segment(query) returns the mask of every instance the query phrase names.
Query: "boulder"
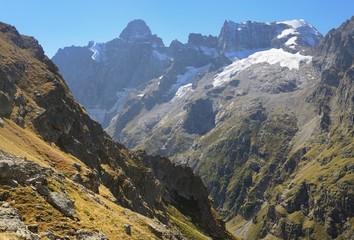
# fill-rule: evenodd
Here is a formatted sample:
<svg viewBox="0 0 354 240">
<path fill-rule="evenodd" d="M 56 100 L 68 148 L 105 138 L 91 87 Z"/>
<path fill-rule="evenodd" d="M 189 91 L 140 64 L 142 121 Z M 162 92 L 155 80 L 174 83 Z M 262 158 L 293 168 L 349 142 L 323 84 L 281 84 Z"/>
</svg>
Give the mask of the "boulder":
<svg viewBox="0 0 354 240">
<path fill-rule="evenodd" d="M 74 201 L 69 198 L 66 194 L 58 192 L 49 192 L 48 198 L 48 202 L 61 212 L 66 216 L 68 217 L 72 217 L 75 213 L 74 206 Z"/>
</svg>

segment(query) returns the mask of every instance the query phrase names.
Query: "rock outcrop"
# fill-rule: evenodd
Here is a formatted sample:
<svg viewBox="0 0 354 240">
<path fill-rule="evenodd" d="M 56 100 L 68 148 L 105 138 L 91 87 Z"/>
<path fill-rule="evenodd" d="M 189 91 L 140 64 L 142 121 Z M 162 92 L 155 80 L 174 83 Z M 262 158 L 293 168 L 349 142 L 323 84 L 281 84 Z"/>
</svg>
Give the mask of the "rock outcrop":
<svg viewBox="0 0 354 240">
<path fill-rule="evenodd" d="M 0 151 L 0 168 L 1 172 L 0 179 L 0 183 L 6 185 L 15 186 L 19 184 L 24 186 L 25 185 L 31 186 L 33 188 L 50 204 L 61 212 L 68 217 L 72 217 L 75 212 L 74 207 L 74 203 L 65 193 L 53 191 L 50 190 L 47 185 L 47 178 L 51 177 L 60 179 L 61 177 L 53 172 L 51 169 L 47 169 L 25 159 L 20 158 L 9 155 Z"/>
<path fill-rule="evenodd" d="M 213 102 L 207 99 L 198 99 L 189 106 L 187 111 L 187 115 L 185 120 L 183 124 L 183 127 L 188 133 L 193 134 L 204 134 L 206 133 L 215 127 L 215 116 L 216 114 L 213 109 L 212 103 Z"/>
<path fill-rule="evenodd" d="M 193 222 L 199 219 L 199 223 L 212 234 L 210 236 L 214 239 L 221 239 L 226 236 L 219 235 L 217 229 L 224 226 L 220 218 L 218 222 L 213 221 L 214 218 L 211 211 L 207 211 L 203 210 L 213 208 L 208 200 L 208 193 L 200 178 L 194 175 L 192 170 L 188 167 L 177 166 L 173 164 L 166 158 L 148 156 L 140 152 L 139 155 L 143 160 L 142 160 L 147 166 L 151 166 L 154 175 L 160 182 L 166 188 L 167 192 L 164 196 L 164 200 L 172 204 L 183 213 L 191 217 Z M 177 168 L 182 170 L 173 170 Z"/>
<path fill-rule="evenodd" d="M 39 235 L 35 234 L 29 230 L 28 226 L 27 226 L 23 223 L 22 218 L 17 209 L 13 208 L 10 207 L 8 203 L 4 203 L 0 208 L 0 232 L 12 233 L 15 236 L 19 239 L 32 240 L 38 240 L 40 239 Z"/>
</svg>

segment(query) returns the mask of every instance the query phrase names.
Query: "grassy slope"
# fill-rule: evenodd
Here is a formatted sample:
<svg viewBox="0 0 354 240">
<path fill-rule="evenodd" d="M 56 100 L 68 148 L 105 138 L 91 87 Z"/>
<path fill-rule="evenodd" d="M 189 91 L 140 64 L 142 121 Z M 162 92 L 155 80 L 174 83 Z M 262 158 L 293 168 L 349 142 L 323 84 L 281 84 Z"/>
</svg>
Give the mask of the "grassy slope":
<svg viewBox="0 0 354 240">
<path fill-rule="evenodd" d="M 46 231 L 50 229 L 58 235 L 63 237 L 74 233 L 78 229 L 87 229 L 94 232 L 99 231 L 105 233 L 111 239 L 159 239 L 153 232 L 152 234 L 151 226 L 163 230 L 160 223 L 151 219 L 145 217 L 130 210 L 119 206 L 110 200 L 115 198 L 102 184 L 100 187 L 100 195 L 91 192 L 87 193 L 82 186 L 76 184 L 68 179 L 61 183 L 53 179 L 49 179 L 49 185 L 52 190 L 61 188 L 69 197 L 75 201 L 75 207 L 76 213 L 74 219 L 68 219 L 50 205 L 40 196 L 35 191 L 28 187 L 19 187 L 14 189 L 4 186 L 0 186 L 0 192 L 6 191 L 10 193 L 9 201 L 12 207 L 18 208 L 21 214 L 24 218 L 26 224 L 38 223 L 40 232 Z M 45 142 L 37 135 L 29 129 L 22 129 L 10 120 L 6 120 L 5 127 L 0 129 L 0 150 L 32 160 L 42 166 L 51 168 L 69 178 L 70 178 L 75 171 L 72 163 L 78 163 L 83 167 L 83 171 L 88 171 L 84 164 L 78 159 L 69 154 L 65 153 Z M 180 231 L 191 239 L 209 239 L 203 233 L 199 232 L 195 226 L 184 216 L 175 209 L 171 207 L 169 213 L 171 219 L 170 223 Z M 123 225 L 127 223 L 132 224 L 132 235 L 128 236 L 124 231 Z M 101 204 L 95 201 L 95 197 L 99 199 Z"/>
</svg>

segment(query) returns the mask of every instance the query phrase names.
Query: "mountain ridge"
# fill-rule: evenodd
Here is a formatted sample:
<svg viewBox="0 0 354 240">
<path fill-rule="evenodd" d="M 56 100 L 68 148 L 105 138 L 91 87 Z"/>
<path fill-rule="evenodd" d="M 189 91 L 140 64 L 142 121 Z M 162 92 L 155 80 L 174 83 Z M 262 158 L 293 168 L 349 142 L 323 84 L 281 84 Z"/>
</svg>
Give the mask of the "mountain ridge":
<svg viewBox="0 0 354 240">
<path fill-rule="evenodd" d="M 274 25 L 280 25 L 281 29 L 272 29 L 276 44 L 271 44 L 271 40 L 267 40 L 267 45 L 250 42 L 255 38 L 255 33 L 247 31 L 242 44 L 251 44 L 247 51 L 242 47 L 232 46 L 232 42 L 222 38 L 222 29 L 219 37 L 209 36 L 203 36 L 199 34 L 190 34 L 188 43 L 184 44 L 176 40 L 171 43 L 169 47 L 165 47 L 161 39 L 151 33 L 145 22 L 141 20 L 133 20 L 121 33 L 134 31 L 134 23 L 139 23 L 136 27 L 141 25 L 148 34 L 134 45 L 132 42 L 117 38 L 104 44 L 95 43 L 99 48 L 93 49 L 92 43 L 82 49 L 82 53 L 72 55 L 70 51 L 76 52 L 82 47 L 73 47 L 61 49 L 52 59 L 60 68 L 73 93 L 85 107 L 93 118 L 101 123 L 104 128 L 108 127 L 112 118 L 120 112 L 126 98 L 120 95 L 126 95 L 138 89 L 145 88 L 151 79 L 166 75 L 171 75 L 158 87 L 157 91 L 164 91 L 172 86 L 178 74 L 183 74 L 183 69 L 191 66 L 198 68 L 211 63 L 211 70 L 215 70 L 232 62 L 227 58 L 243 58 L 262 49 L 283 46 L 289 51 L 294 52 L 307 45 L 302 40 L 298 46 L 297 39 L 286 45 L 288 39 L 297 37 L 296 29 L 285 35 L 279 40 L 275 37 L 281 34 L 281 30 L 291 28 L 291 25 L 272 23 Z M 269 23 L 247 22 L 252 30 L 252 26 L 270 27 Z M 316 44 L 321 35 L 313 28 L 313 40 Z M 89 59 L 86 48 L 91 49 L 92 56 L 97 56 L 98 62 L 93 59 Z M 230 51 L 221 48 L 221 41 L 228 46 Z M 81 88 L 78 82 L 85 81 L 87 87 Z M 151 96 L 148 101 L 153 102 L 159 101 L 155 97 Z M 82 75 L 77 75 L 75 69 L 81 69 Z M 169 101 L 170 95 L 164 100 L 160 97 L 161 101 Z M 250 34 L 254 34 L 254 38 L 250 38 Z M 101 63 L 101 59 L 105 59 L 105 63 Z M 133 65 L 138 68 L 129 69 Z M 245 35 L 240 30 L 240 36 Z M 100 95 L 102 91 L 106 93 Z M 236 33 L 232 32 L 230 36 Z"/>
</svg>

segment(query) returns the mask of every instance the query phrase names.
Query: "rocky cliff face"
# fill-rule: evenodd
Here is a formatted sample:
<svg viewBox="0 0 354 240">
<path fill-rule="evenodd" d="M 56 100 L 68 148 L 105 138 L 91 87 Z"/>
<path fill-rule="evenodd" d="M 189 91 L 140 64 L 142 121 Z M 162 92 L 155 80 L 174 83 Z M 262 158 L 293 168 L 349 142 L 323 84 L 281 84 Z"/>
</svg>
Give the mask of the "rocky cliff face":
<svg viewBox="0 0 354 240">
<path fill-rule="evenodd" d="M 72 222 L 68 221 L 66 230 L 57 226 L 51 230 L 53 235 L 65 232 L 67 234 L 77 227 L 76 220 L 80 221 L 82 212 L 94 220 L 93 213 L 78 202 L 74 204 L 73 197 L 82 200 L 87 192 L 95 199 L 95 194 L 99 196 L 103 187 L 111 196 L 111 200 L 107 204 L 114 208 L 121 206 L 150 218 L 157 218 L 160 225 L 165 224 L 162 230 L 157 229 L 156 224 L 150 225 L 150 232 L 161 239 L 165 233 L 174 238 L 192 235 L 203 231 L 201 239 L 208 235 L 216 239 L 228 238 L 223 224 L 215 215 L 206 194 L 202 195 L 197 199 L 192 192 L 194 187 L 205 189 L 201 181 L 187 168 L 178 168 L 164 160 L 162 164 L 169 165 L 168 170 L 182 176 L 185 185 L 190 190 L 183 192 L 169 180 L 169 172 L 163 180 L 154 169 L 153 161 L 159 164 L 159 158 L 144 156 L 150 161 L 142 161 L 137 155 L 111 139 L 96 122 L 92 121 L 83 108 L 74 99 L 55 65 L 46 57 L 37 41 L 32 38 L 20 35 L 14 27 L 0 23 L 0 92 L 1 126 L 0 149 L 8 152 L 25 156 L 24 160 L 14 157 L 11 164 L 7 163 L 7 154 L 1 155 L 1 191 L 10 187 L 14 188 L 14 192 L 3 200 L 16 198 L 16 191 L 37 191 L 31 195 L 39 194 L 46 202 L 66 216 L 73 218 Z M 156 37 L 149 35 L 148 28 L 138 21 L 132 23 L 115 44 L 129 44 L 142 36 L 158 41 Z M 196 199 L 196 213 L 204 213 L 203 221 L 191 212 L 181 213 L 187 205 L 180 205 Z M 191 217 L 195 223 L 190 222 L 192 228 L 184 232 L 182 227 L 177 227 L 182 218 Z M 27 157 L 43 165 L 49 165 L 47 171 L 38 165 L 28 163 Z M 30 208 L 21 208 L 24 213 L 32 215 Z M 45 224 L 39 224 L 42 231 L 48 230 Z M 80 188 L 86 193 L 81 196 L 78 192 Z M 178 229 L 179 233 L 173 234 L 171 229 Z M 77 49 L 84 54 L 88 52 L 84 49 Z M 95 202 L 103 206 L 98 197 Z M 175 208 L 174 212 L 168 212 L 168 208 Z M 57 224 L 62 225 L 65 220 L 59 220 Z M 112 57 L 107 53 L 104 57 L 108 59 Z M 187 202 L 171 199 L 187 199 Z M 56 174 L 55 171 L 63 171 L 63 174 Z M 37 179 L 28 179 L 34 175 Z M 8 133 L 16 132 L 15 136 Z M 13 147 L 12 143 L 20 147 Z M 86 234 L 79 232 L 80 236 Z M 129 235 L 130 231 L 125 231 Z"/>
<path fill-rule="evenodd" d="M 294 20 L 291 21 L 267 23 L 253 22 L 249 21 L 241 23 L 235 23 L 231 21 L 225 21 L 218 39 L 218 47 L 222 52 L 231 53 L 237 51 L 260 49 L 279 47 L 283 47 L 298 51 L 300 46 L 307 46 L 309 47 L 317 45 L 322 35 L 312 26 L 304 20 Z"/>
</svg>

